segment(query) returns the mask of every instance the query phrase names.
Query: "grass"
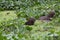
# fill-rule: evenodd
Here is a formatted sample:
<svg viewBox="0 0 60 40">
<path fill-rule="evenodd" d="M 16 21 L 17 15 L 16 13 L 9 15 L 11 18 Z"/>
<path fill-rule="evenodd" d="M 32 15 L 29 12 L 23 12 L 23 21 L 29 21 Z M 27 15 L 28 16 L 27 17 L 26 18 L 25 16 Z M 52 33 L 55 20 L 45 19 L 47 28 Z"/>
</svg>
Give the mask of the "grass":
<svg viewBox="0 0 60 40">
<path fill-rule="evenodd" d="M 46 23 L 48 22 L 41 22 L 40 20 L 36 20 L 35 24 L 31 26 L 27 26 L 30 27 L 32 27 L 32 30 L 28 32 L 29 31 L 23 30 L 23 32 L 26 32 L 22 35 L 23 37 L 21 38 L 25 37 L 23 38 L 28 37 L 25 39 L 30 40 L 43 40 L 48 39 L 49 40 L 49 38 L 47 38 L 49 33 L 51 33 L 51 35 L 50 36 L 55 33 L 58 34 L 60 31 L 59 32 L 60 28 L 59 30 L 60 26 L 53 25 L 52 26 L 50 22 Z M 0 22 L 6 21 L 4 22 L 12 20 L 18 17 L 16 16 L 15 12 L 16 11 L 1 11 L 0 14 Z M 11 30 L 7 28 L 7 29 L 11 31 Z M 12 28 L 14 28 L 13 25 Z M 52 36 L 51 40 L 53 38 Z M 16 30 L 16 29 L 12 29 L 15 30 Z M 22 29 L 18 29 L 20 30 Z M 7 14 L 8 13 L 10 14 Z M 17 26 L 17 25 L 16 24 L 16 26 Z M 18 35 L 18 34 L 17 33 L 17 35 Z M 19 33 L 19 35 L 20 35 L 20 34 Z M 8 37 L 7 36 L 7 38 L 8 38 Z M 45 39 L 45 37 L 46 37 L 46 38 Z M 18 30 L 17 30 L 17 31 L 18 31 Z"/>
<path fill-rule="evenodd" d="M 17 18 L 15 12 L 16 11 L 0 11 L 0 22 L 5 21 L 13 20 L 13 19 Z"/>
</svg>

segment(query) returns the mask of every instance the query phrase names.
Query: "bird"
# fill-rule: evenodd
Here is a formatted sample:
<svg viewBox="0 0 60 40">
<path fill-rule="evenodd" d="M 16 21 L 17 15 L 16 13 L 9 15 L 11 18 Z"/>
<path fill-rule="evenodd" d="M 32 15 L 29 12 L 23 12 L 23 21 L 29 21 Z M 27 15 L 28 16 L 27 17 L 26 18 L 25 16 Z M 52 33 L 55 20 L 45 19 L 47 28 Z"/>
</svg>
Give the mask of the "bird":
<svg viewBox="0 0 60 40">
<path fill-rule="evenodd" d="M 53 10 L 51 10 L 47 16 L 51 18 L 53 18 L 55 14 L 55 11 Z"/>
<path fill-rule="evenodd" d="M 51 18 L 53 18 L 55 14 L 55 11 L 51 10 L 48 15 L 44 16 L 42 16 L 38 19 L 40 20 L 51 21 Z"/>
<path fill-rule="evenodd" d="M 25 22 L 25 25 L 34 25 L 35 19 L 36 18 L 30 18 L 26 21 L 28 22 Z"/>
<path fill-rule="evenodd" d="M 10 14 L 8 11 L 7 15 Z"/>
</svg>

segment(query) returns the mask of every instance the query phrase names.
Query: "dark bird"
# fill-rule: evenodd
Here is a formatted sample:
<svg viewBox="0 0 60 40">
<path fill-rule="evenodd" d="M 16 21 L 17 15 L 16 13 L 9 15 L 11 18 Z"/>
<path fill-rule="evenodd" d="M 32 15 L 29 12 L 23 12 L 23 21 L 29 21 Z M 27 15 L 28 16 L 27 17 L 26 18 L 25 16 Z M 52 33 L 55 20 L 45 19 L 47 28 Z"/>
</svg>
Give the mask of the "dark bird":
<svg viewBox="0 0 60 40">
<path fill-rule="evenodd" d="M 42 16 L 38 19 L 40 20 L 51 21 L 51 18 L 53 18 L 55 14 L 55 11 L 50 11 L 48 15 L 46 16 Z"/>
<path fill-rule="evenodd" d="M 52 12 L 51 10 L 47 16 L 51 18 L 53 18 L 55 14 L 55 11 L 53 9 Z"/>
<path fill-rule="evenodd" d="M 26 25 L 34 25 L 35 19 L 36 18 L 29 18 L 25 24 Z"/>
<path fill-rule="evenodd" d="M 8 11 L 7 15 L 10 14 Z"/>
</svg>

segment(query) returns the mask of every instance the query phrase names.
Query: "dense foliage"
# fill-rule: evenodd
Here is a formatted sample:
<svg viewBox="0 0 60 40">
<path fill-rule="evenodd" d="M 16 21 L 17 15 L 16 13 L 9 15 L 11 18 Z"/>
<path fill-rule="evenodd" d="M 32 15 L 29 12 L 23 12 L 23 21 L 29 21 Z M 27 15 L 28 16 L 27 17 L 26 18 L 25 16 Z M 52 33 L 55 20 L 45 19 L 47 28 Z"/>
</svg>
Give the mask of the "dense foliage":
<svg viewBox="0 0 60 40">
<path fill-rule="evenodd" d="M 0 11 L 1 9 L 0 14 L 0 40 L 60 40 L 60 0 L 0 0 Z M 52 9 L 55 10 L 55 15 L 53 19 L 51 20 L 53 21 L 47 22 L 43 21 L 42 23 L 41 20 L 39 20 L 37 19 L 43 15 L 48 15 L 48 14 Z M 36 20 L 34 24 L 35 25 L 28 26 L 30 25 L 24 25 L 27 20 L 25 19 L 30 19 L 28 18 L 32 17 L 36 18 Z"/>
</svg>

